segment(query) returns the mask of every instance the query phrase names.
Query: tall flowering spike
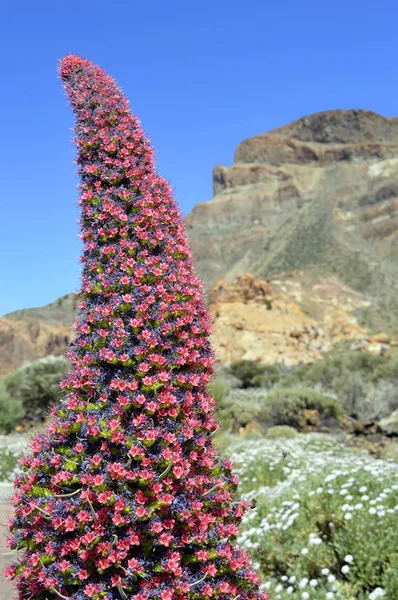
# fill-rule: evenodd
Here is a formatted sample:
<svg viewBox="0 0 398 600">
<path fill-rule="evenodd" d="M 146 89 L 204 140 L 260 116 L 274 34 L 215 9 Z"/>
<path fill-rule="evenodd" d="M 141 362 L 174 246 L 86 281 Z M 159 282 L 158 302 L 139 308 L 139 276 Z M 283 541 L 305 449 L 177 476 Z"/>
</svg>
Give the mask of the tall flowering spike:
<svg viewBox="0 0 398 600">
<path fill-rule="evenodd" d="M 34 437 L 29 455 L 20 461 L 24 473 L 16 479 L 13 500 L 15 514 L 10 523 L 9 547 L 23 550 L 19 560 L 6 568 L 6 576 L 15 580 L 20 599 L 177 600 L 209 598 L 250 600 L 266 598 L 244 552 L 232 545 L 246 504 L 235 497 L 237 478 L 231 473 L 232 463 L 217 458 L 210 436 L 217 429 L 213 401 L 205 388 L 213 369 L 213 355 L 209 340 L 210 323 L 200 281 L 195 277 L 180 215 L 167 182 L 155 173 L 152 148 L 114 81 L 99 68 L 72 54 L 61 60 L 60 75 L 75 113 L 82 209 L 83 269 L 76 337 L 69 350 L 71 369 L 61 385 L 67 392 L 65 399 L 52 410 L 52 420 L 45 433 Z"/>
</svg>

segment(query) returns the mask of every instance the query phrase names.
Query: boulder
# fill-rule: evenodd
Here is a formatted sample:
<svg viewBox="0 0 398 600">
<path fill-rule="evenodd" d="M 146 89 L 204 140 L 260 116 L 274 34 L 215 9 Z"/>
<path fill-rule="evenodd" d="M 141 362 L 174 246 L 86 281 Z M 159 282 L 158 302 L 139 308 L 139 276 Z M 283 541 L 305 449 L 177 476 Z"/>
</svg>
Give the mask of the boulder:
<svg viewBox="0 0 398 600">
<path fill-rule="evenodd" d="M 385 434 L 389 436 L 398 436 L 398 408 L 392 414 L 385 418 L 381 420 L 378 425 L 381 431 Z"/>
</svg>

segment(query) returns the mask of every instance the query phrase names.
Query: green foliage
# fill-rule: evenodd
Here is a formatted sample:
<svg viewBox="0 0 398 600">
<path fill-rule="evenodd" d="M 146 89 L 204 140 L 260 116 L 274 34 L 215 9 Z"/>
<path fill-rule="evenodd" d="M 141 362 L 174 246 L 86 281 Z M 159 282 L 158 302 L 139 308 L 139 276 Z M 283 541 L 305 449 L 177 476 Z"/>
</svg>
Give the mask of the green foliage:
<svg viewBox="0 0 398 600">
<path fill-rule="evenodd" d="M 237 434 L 240 428 L 246 426 L 249 422 L 254 421 L 261 425 L 265 425 L 260 420 L 261 411 L 267 397 L 267 392 L 262 390 L 252 389 L 239 389 L 231 390 L 217 405 L 217 415 L 224 429 Z"/>
<path fill-rule="evenodd" d="M 276 365 L 264 365 L 262 373 L 255 375 L 252 379 L 252 383 L 253 387 L 261 387 L 269 389 L 275 386 L 280 381 L 282 377 L 282 373 L 280 368 Z"/>
<path fill-rule="evenodd" d="M 10 395 L 1 381 L 0 384 L 0 434 L 7 434 L 12 432 L 25 415 L 25 411 L 21 399 Z"/>
<path fill-rule="evenodd" d="M 326 354 L 322 360 L 306 364 L 300 367 L 296 371 L 295 376 L 299 381 L 308 385 L 320 385 L 326 389 L 333 389 L 339 391 L 344 380 L 349 374 L 359 373 L 364 381 L 371 381 L 375 379 L 375 373 L 378 367 L 385 364 L 387 359 L 383 356 L 361 351 L 343 351 L 335 350 Z"/>
<path fill-rule="evenodd" d="M 377 419 L 388 415 L 398 407 L 398 354 L 378 355 L 367 352 L 336 349 L 329 353 L 321 360 L 301 366 L 295 371 L 293 378 L 297 385 L 302 385 L 319 388 L 338 397 L 341 404 L 354 418 L 365 419 Z"/>
<path fill-rule="evenodd" d="M 281 439 L 279 438 L 288 439 L 292 439 L 297 437 L 298 433 L 296 429 L 292 427 L 285 425 L 281 425 L 279 426 L 275 426 L 271 427 L 267 430 L 266 437 L 269 439 Z"/>
<path fill-rule="evenodd" d="M 310 415 L 304 411 L 317 411 L 316 416 L 317 421 L 315 425 L 333 427 L 338 425 L 338 421 L 344 413 L 337 400 L 314 390 L 302 387 L 284 388 L 275 387 L 272 391 L 261 389 L 246 389 L 232 390 L 228 395 L 224 396 L 217 405 L 217 412 L 223 428 L 231 432 L 236 433 L 250 422 L 255 421 L 261 431 L 265 432 L 269 427 L 286 425 L 302 431 L 308 425 L 307 420 Z"/>
<path fill-rule="evenodd" d="M 242 388 L 257 387 L 253 382 L 253 378 L 264 374 L 265 366 L 254 361 L 242 360 L 232 363 L 230 369 L 233 375 L 239 379 L 242 383 Z"/>
<path fill-rule="evenodd" d="M 1 380 L 2 385 L 6 391 L 8 395 L 12 397 L 14 402 L 18 402 L 22 403 L 27 418 L 31 420 L 43 420 L 50 405 L 56 402 L 62 397 L 63 393 L 58 385 L 68 369 L 69 365 L 68 361 L 64 357 L 58 356 L 47 356 L 32 363 L 27 363 L 23 365 L 15 371 L 4 376 Z"/>
<path fill-rule="evenodd" d="M 333 398 L 311 389 L 298 387 L 290 388 L 276 388 L 268 395 L 266 404 L 262 408 L 260 420 L 275 425 L 287 425 L 296 429 L 301 430 L 306 426 L 306 410 L 318 411 L 320 420 L 319 425 L 337 425 L 339 418 L 343 416 L 343 412 L 337 401 Z"/>
<path fill-rule="evenodd" d="M 208 385 L 208 389 L 210 393 L 216 401 L 217 405 L 221 405 L 225 398 L 229 390 L 228 386 L 221 380 L 216 378 Z"/>
<path fill-rule="evenodd" d="M 374 368 L 372 376 L 372 381 L 378 381 L 382 379 L 385 379 L 398 382 L 398 353 L 394 352 L 387 355 L 383 356 L 383 360 Z"/>
<path fill-rule="evenodd" d="M 232 364 L 230 368 L 231 373 L 242 382 L 242 388 L 259 387 L 269 389 L 277 385 L 280 381 L 291 373 L 291 369 L 287 367 L 282 363 L 270 365 L 261 364 L 254 361 L 245 360 L 241 360 Z"/>
<path fill-rule="evenodd" d="M 395 438 L 396 439 L 388 440 L 382 451 L 381 456 L 384 459 L 390 459 L 393 461 L 398 463 L 398 440 Z"/>
<path fill-rule="evenodd" d="M 213 437 L 214 444 L 216 448 L 219 453 L 225 453 L 230 446 L 236 441 L 236 436 L 230 433 L 223 430 L 218 430 Z"/>
<path fill-rule="evenodd" d="M 228 367 L 220 367 L 217 369 L 216 380 L 218 381 L 222 381 L 226 386 L 229 390 L 241 388 L 242 384 L 241 380 L 236 377 L 231 371 Z"/>
</svg>

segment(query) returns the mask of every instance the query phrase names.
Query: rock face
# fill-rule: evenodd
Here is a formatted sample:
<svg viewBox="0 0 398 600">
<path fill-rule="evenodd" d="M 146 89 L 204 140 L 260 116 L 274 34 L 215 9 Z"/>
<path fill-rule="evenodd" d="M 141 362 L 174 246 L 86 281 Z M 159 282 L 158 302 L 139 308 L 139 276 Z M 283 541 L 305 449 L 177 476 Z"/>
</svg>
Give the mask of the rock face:
<svg viewBox="0 0 398 600">
<path fill-rule="evenodd" d="M 273 364 L 283 362 L 287 365 L 299 364 L 320 359 L 323 353 L 332 349 L 338 342 L 351 340 L 354 347 L 376 353 L 384 352 L 394 342 L 386 335 L 372 336 L 358 324 L 353 314 L 356 309 L 367 306 L 370 302 L 365 296 L 342 284 L 335 278 L 301 271 L 276 276 L 268 282 L 254 278 L 251 274 L 239 277 L 232 283 L 223 278 L 215 282 L 210 292 L 211 310 L 213 318 L 214 343 L 220 363 L 226 365 L 241 359 Z"/>
<path fill-rule="evenodd" d="M 10 372 L 25 362 L 31 362 L 37 359 L 50 354 L 57 355 L 62 355 L 73 338 L 72 324 L 75 319 L 75 314 L 77 303 L 75 294 L 69 294 L 46 306 L 39 308 L 28 309 L 12 312 L 0 318 L 0 375 Z"/>
<path fill-rule="evenodd" d="M 363 324 L 377 329 L 394 327 L 398 320 L 398 146 L 398 118 L 387 118 L 365 110 L 342 110 L 315 114 L 264 134 L 243 141 L 236 150 L 234 164 L 230 167 L 216 166 L 213 173 L 214 197 L 211 201 L 197 204 L 186 220 L 198 272 L 209 289 L 214 281 L 222 276 L 229 280 L 248 272 L 260 277 L 267 277 L 271 274 L 307 268 L 316 264 L 323 273 L 336 275 L 341 282 L 370 296 L 370 305 L 360 313 Z"/>
<path fill-rule="evenodd" d="M 394 436 L 398 436 L 398 410 L 395 410 L 390 416 L 383 419 L 379 422 L 379 426 L 382 432 L 388 435 Z"/>
</svg>

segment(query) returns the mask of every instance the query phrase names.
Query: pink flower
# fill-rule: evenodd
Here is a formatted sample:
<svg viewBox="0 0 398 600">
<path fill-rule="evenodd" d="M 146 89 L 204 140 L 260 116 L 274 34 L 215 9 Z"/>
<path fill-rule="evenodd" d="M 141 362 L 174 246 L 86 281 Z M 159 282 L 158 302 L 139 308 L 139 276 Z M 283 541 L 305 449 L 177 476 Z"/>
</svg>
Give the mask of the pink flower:
<svg viewBox="0 0 398 600">
<path fill-rule="evenodd" d="M 112 521 L 116 526 L 120 526 L 123 525 L 126 521 L 124 517 L 118 512 L 112 517 Z"/>
<path fill-rule="evenodd" d="M 90 598 L 96 593 L 96 586 L 92 584 L 89 584 L 85 586 L 84 591 L 86 595 Z"/>
<path fill-rule="evenodd" d="M 65 520 L 64 527 L 65 531 L 74 531 L 76 528 L 76 524 L 72 517 L 67 517 Z"/>
<path fill-rule="evenodd" d="M 118 420 L 114 419 L 113 419 L 108 422 L 108 425 L 111 430 L 111 431 L 115 431 L 120 425 L 120 422 Z"/>
<path fill-rule="evenodd" d="M 119 575 L 113 575 L 111 579 L 111 585 L 115 587 L 119 585 L 121 583 L 121 579 Z"/>
<path fill-rule="evenodd" d="M 95 466 L 99 466 L 100 465 L 102 461 L 102 457 L 98 454 L 97 454 L 93 456 L 92 461 Z"/>
<path fill-rule="evenodd" d="M 39 563 L 40 559 L 40 558 L 39 554 L 35 553 L 33 554 L 32 554 L 29 561 L 31 566 L 34 567 Z"/>
<path fill-rule="evenodd" d="M 98 474 L 99 475 L 95 475 L 92 480 L 94 486 L 99 486 L 103 484 L 104 482 L 104 478 L 102 475 Z"/>
<path fill-rule="evenodd" d="M 16 572 L 16 567 L 13 565 L 9 565 L 5 567 L 4 572 L 5 577 L 10 581 L 13 579 L 14 579 Z"/>
<path fill-rule="evenodd" d="M 183 476 L 184 472 L 185 472 L 183 468 L 179 466 L 177 466 L 173 468 L 173 472 L 176 478 L 179 479 Z"/>
<path fill-rule="evenodd" d="M 62 560 L 58 565 L 58 567 L 61 572 L 65 572 L 66 570 L 70 568 L 70 562 L 66 560 Z"/>
<path fill-rule="evenodd" d="M 163 527 L 161 523 L 159 522 L 157 522 L 152 525 L 151 530 L 156 533 L 160 533 L 163 529 Z"/>
<path fill-rule="evenodd" d="M 94 533 L 92 531 L 88 531 L 81 539 L 82 543 L 86 546 L 90 544 L 94 541 L 96 537 Z"/>
<path fill-rule="evenodd" d="M 145 454 L 143 450 L 144 449 L 139 448 L 135 446 L 132 446 L 129 451 L 129 454 L 133 457 L 137 457 L 142 456 Z"/>
<path fill-rule="evenodd" d="M 163 533 L 159 538 L 159 543 L 168 547 L 169 546 L 171 541 L 172 541 L 172 538 L 171 534 L 165 533 Z"/>
<path fill-rule="evenodd" d="M 127 565 L 128 563 L 128 568 L 133 571 L 139 571 L 141 568 L 138 560 L 134 558 L 133 559 L 129 559 Z"/>
</svg>

